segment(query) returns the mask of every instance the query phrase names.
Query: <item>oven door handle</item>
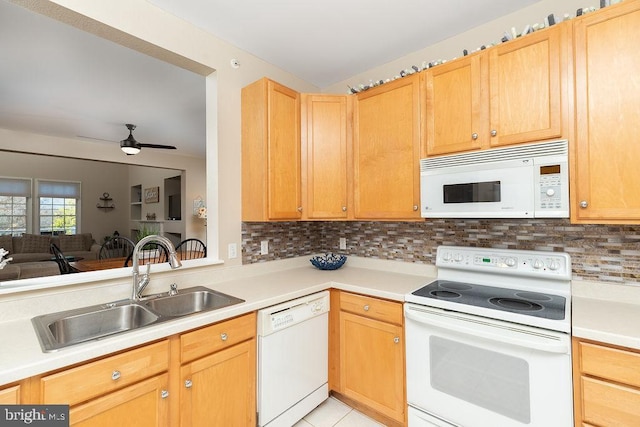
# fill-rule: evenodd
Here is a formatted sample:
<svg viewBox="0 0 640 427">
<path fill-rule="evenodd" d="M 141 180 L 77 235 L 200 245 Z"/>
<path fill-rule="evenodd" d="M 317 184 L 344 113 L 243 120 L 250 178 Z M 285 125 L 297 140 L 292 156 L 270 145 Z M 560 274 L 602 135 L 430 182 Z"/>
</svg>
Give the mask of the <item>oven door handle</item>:
<svg viewBox="0 0 640 427">
<path fill-rule="evenodd" d="M 475 338 L 480 338 L 526 348 L 550 353 L 569 354 L 569 344 L 567 340 L 561 340 L 550 334 L 542 332 L 531 332 L 516 325 L 503 326 L 488 320 L 469 320 L 461 316 L 447 313 L 443 314 L 407 307 L 405 311 L 405 317 L 422 324 L 437 327 L 445 330 L 457 332 Z M 447 317 L 447 321 L 439 320 Z"/>
</svg>

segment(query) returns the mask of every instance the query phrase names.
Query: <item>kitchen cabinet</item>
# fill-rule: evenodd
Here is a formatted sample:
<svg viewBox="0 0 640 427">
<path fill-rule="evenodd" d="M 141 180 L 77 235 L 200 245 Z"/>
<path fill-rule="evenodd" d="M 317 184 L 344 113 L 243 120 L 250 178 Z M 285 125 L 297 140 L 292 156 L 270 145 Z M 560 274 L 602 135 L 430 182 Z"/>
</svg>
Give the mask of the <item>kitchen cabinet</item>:
<svg viewBox="0 0 640 427">
<path fill-rule="evenodd" d="M 417 73 L 357 94 L 354 109 L 354 158 L 353 162 L 354 176 L 354 219 L 394 220 L 403 219 L 420 219 L 419 204 L 419 164 L 421 144 L 421 95 L 422 73 Z"/>
<path fill-rule="evenodd" d="M 330 367 L 330 383 L 334 390 L 363 412 L 373 411 L 370 415 L 384 421 L 386 425 L 405 425 L 406 397 L 405 388 L 403 315 L 401 303 L 374 298 L 346 292 L 339 291 L 339 326 L 337 332 L 339 337 L 330 350 L 330 364 L 339 363 L 339 368 Z M 340 347 L 335 354 L 335 343 Z M 381 415 L 387 418 L 381 418 L 376 415 Z"/>
<path fill-rule="evenodd" d="M 350 195 L 353 186 L 351 165 L 352 153 L 351 126 L 353 96 L 338 95 L 302 94 L 301 112 L 302 150 L 302 220 L 335 219 L 346 219 L 353 216 Z"/>
<path fill-rule="evenodd" d="M 640 57 L 637 52 L 640 35 L 640 1 L 630 1 L 614 5 L 576 19 L 574 23 L 576 139 L 571 156 L 573 160 L 571 178 L 571 203 L 572 223 L 640 223 L 640 182 L 637 171 L 640 160 L 640 147 L 637 143 L 637 138 L 640 133 L 640 83 L 639 79 Z"/>
<path fill-rule="evenodd" d="M 242 127 L 242 221 L 296 220 L 301 218 L 300 131 L 300 94 L 265 77 L 243 88 L 241 113 Z"/>
<path fill-rule="evenodd" d="M 429 69 L 426 73 L 426 109 L 425 113 L 426 141 L 426 155 L 430 156 L 565 137 L 568 131 L 568 81 L 570 68 L 568 62 L 570 45 L 568 39 L 570 28 L 568 23 L 563 23 Z"/>
<path fill-rule="evenodd" d="M 43 404 L 70 404 L 70 425 L 102 426 L 123 425 L 158 426 L 168 425 L 168 386 L 169 342 L 165 340 L 91 362 L 42 377 L 39 386 Z"/>
<path fill-rule="evenodd" d="M 207 426 L 256 425 L 256 316 L 254 312 L 240 317 L 180 335 L 180 357 L 182 365 L 180 369 L 180 426 Z"/>
<path fill-rule="evenodd" d="M 11 386 L 3 387 L 0 391 L 0 404 L 3 405 L 19 404 L 21 401 L 21 384 Z"/>
<path fill-rule="evenodd" d="M 573 345 L 575 426 L 609 426 L 613 425 L 626 426 L 640 425 L 640 351 L 622 348 L 574 338 Z"/>
</svg>

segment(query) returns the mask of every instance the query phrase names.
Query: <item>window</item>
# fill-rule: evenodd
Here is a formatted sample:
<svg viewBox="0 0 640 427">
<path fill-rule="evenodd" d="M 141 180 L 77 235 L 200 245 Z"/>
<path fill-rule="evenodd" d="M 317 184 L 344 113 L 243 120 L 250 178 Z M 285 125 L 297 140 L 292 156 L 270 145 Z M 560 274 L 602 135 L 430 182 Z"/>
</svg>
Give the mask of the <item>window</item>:
<svg viewBox="0 0 640 427">
<path fill-rule="evenodd" d="M 15 178 L 8 178 L 0 177 L 0 235 L 14 235 L 18 236 L 28 231 L 29 227 L 28 215 L 29 211 L 28 207 L 31 196 L 31 179 Z"/>
<path fill-rule="evenodd" d="M 42 181 L 38 181 L 39 211 L 39 228 L 40 234 L 49 234 L 53 235 L 64 234 L 76 234 L 78 231 L 78 225 L 77 220 L 79 216 L 80 183 L 76 182 Z"/>
</svg>

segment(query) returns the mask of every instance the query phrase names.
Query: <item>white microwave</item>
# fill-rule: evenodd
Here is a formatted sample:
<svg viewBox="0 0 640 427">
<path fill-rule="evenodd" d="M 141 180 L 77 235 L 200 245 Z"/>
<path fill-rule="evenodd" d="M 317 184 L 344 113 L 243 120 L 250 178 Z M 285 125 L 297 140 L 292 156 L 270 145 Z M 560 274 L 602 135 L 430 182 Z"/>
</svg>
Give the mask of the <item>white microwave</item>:
<svg viewBox="0 0 640 427">
<path fill-rule="evenodd" d="M 557 140 L 548 142 L 537 143 L 422 159 L 420 165 L 421 216 L 428 218 L 569 218 L 568 149 L 568 140 Z"/>
</svg>

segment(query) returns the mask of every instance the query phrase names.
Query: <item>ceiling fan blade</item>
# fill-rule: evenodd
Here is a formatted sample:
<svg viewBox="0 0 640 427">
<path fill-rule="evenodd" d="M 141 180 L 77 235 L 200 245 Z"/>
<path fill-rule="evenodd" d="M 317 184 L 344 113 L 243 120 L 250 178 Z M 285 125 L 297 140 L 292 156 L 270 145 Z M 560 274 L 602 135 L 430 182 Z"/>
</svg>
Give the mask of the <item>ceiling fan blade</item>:
<svg viewBox="0 0 640 427">
<path fill-rule="evenodd" d="M 164 149 L 177 149 L 175 148 L 177 147 L 168 145 L 152 144 L 143 143 L 139 143 L 137 144 L 141 147 L 153 148 Z"/>
</svg>

